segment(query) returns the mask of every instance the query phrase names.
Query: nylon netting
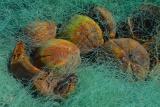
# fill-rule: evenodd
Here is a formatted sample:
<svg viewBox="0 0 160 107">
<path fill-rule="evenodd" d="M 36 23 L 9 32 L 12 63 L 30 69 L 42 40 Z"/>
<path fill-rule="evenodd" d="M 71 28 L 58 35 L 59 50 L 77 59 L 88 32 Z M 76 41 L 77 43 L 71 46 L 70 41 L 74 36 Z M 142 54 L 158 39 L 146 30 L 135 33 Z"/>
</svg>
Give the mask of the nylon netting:
<svg viewBox="0 0 160 107">
<path fill-rule="evenodd" d="M 131 74 L 124 73 L 119 67 L 121 63 L 112 56 L 112 55 L 104 53 L 100 48 L 96 49 L 86 57 L 82 57 L 82 64 L 78 68 L 77 73 L 78 71 L 79 81 L 76 91 L 66 99 L 63 103 L 59 103 L 53 100 L 53 98 L 47 97 L 38 97 L 34 98 L 30 93 L 30 88 L 26 87 L 24 88 L 22 84 L 14 78 L 9 72 L 8 65 L 9 59 L 17 41 L 22 40 L 27 44 L 31 45 L 30 40 L 25 38 L 25 37 L 21 32 L 21 28 L 23 28 L 30 22 L 37 20 L 50 20 L 55 22 L 59 25 L 63 25 L 74 15 L 78 13 L 87 13 L 89 5 L 94 4 L 105 7 L 110 10 L 117 23 L 117 29 L 120 23 L 128 24 L 128 22 L 136 25 L 136 28 L 135 28 L 129 24 L 127 28 L 123 29 L 120 25 L 120 32 L 118 29 L 118 38 L 121 34 L 124 36 L 128 36 L 132 37 L 132 33 L 142 33 L 148 37 L 151 37 L 153 34 L 156 38 L 156 41 L 154 45 L 156 49 L 153 53 L 155 55 L 155 59 L 159 57 L 158 47 L 159 43 L 159 21 L 159 16 L 153 16 L 156 14 L 149 14 L 142 11 L 138 12 L 138 7 L 143 3 L 150 3 L 156 5 L 160 5 L 160 1 L 158 0 L 102 0 L 37 0 L 0 0 L 0 75 L 0 107 L 65 107 L 131 107 L 129 106 L 138 107 L 160 107 L 159 96 L 160 96 L 159 65 L 153 68 L 148 79 L 144 81 L 135 81 Z M 29 45 L 27 49 L 28 55 L 32 51 L 30 50 Z M 143 35 L 140 41 L 146 39 Z M 127 31 L 132 28 L 132 32 Z M 141 32 L 136 32 L 137 28 Z M 145 16 L 146 19 L 143 19 L 142 16 Z M 146 26 L 149 25 L 145 23 L 149 23 L 150 27 Z M 147 27 L 146 29 L 143 28 Z"/>
</svg>

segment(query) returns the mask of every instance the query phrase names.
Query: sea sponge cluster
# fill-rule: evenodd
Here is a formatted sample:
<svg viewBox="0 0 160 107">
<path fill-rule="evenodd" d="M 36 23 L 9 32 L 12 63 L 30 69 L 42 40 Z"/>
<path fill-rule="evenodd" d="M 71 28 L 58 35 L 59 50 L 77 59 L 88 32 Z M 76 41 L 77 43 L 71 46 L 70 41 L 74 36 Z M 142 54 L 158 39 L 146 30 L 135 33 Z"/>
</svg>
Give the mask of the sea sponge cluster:
<svg viewBox="0 0 160 107">
<path fill-rule="evenodd" d="M 73 90 L 77 82 L 76 69 L 80 63 L 81 62 L 80 55 L 80 51 L 78 47 L 74 44 L 73 43 L 66 40 L 58 39 L 55 38 L 55 33 L 52 32 L 56 32 L 56 28 L 55 26 L 54 28 L 52 23 L 50 27 L 50 22 L 38 21 L 37 23 L 37 21 L 33 23 L 35 24 L 30 24 L 31 29 L 32 28 L 31 32 L 28 28 L 28 25 L 25 29 L 26 36 L 30 36 L 31 38 L 31 44 L 35 44 L 35 46 L 31 48 L 33 49 L 31 55 L 27 55 L 26 53 L 25 45 L 22 41 L 18 42 L 13 52 L 13 54 L 10 63 L 10 68 L 14 75 L 17 79 L 22 80 L 22 83 L 26 85 L 27 83 L 31 81 L 36 91 L 43 95 L 54 95 L 55 93 L 63 97 L 67 96 L 71 90 Z"/>
<path fill-rule="evenodd" d="M 27 26 L 24 29 L 25 36 L 31 39 L 32 49 L 33 49 L 31 55 L 26 55 L 25 45 L 22 41 L 18 43 L 15 48 L 11 59 L 10 64 L 11 71 L 17 79 L 24 80 L 27 85 L 26 81 L 31 81 L 34 87 L 40 94 L 45 95 L 59 95 L 65 97 L 69 95 L 76 87 L 78 81 L 78 77 L 76 74 L 76 68 L 80 65 L 81 61 L 81 57 L 87 55 L 92 52 L 96 49 L 101 49 L 106 53 L 114 55 L 114 58 L 121 62 L 121 67 L 124 72 L 128 72 L 132 74 L 135 80 L 143 80 L 147 79 L 151 69 L 159 62 L 159 58 L 153 54 L 156 50 L 150 46 L 158 46 L 155 44 L 156 36 L 160 29 L 158 28 L 160 24 L 151 19 L 153 17 L 149 17 L 142 14 L 145 12 L 153 16 L 158 18 L 159 14 L 155 11 L 156 9 L 160 10 L 159 6 L 146 5 L 142 5 L 139 10 L 133 13 L 133 15 L 125 22 L 121 23 L 117 25 L 110 11 L 103 7 L 97 6 L 93 6 L 88 13 L 82 14 L 77 14 L 73 16 L 67 23 L 58 28 L 54 22 L 48 21 L 38 21 L 32 22 Z M 141 24 L 141 21 L 145 23 L 145 26 Z M 58 29 L 60 29 L 58 35 L 56 33 Z M 145 32 L 146 29 L 150 34 Z M 140 14 L 136 17 L 135 14 Z M 145 30 L 139 29 L 141 27 Z M 144 19 L 140 21 L 140 19 Z"/>
</svg>

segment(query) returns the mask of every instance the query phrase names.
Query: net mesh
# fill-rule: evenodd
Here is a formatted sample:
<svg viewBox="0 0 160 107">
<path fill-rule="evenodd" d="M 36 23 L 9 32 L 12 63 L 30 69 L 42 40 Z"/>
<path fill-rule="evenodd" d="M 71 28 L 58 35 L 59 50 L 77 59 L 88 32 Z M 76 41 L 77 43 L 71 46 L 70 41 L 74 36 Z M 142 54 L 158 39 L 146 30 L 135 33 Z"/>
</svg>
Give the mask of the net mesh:
<svg viewBox="0 0 160 107">
<path fill-rule="evenodd" d="M 49 97 L 37 97 L 35 98 L 31 95 L 28 87 L 23 87 L 20 82 L 15 80 L 11 74 L 9 73 L 8 66 L 9 59 L 17 41 L 22 40 L 27 43 L 31 40 L 27 40 L 22 33 L 19 33 L 24 26 L 28 23 L 37 20 L 51 20 L 56 22 L 57 24 L 62 25 L 68 21 L 74 14 L 81 13 L 88 11 L 87 7 L 91 4 L 96 4 L 108 8 L 112 13 L 117 23 L 121 21 L 126 20 L 131 14 L 135 10 L 143 3 L 152 3 L 160 6 L 160 0 L 119 0 L 121 1 L 113 0 L 49 0 L 0 0 L 0 75 L 0 107 L 60 107 L 125 107 L 131 107 L 129 106 L 138 107 L 159 107 L 160 105 L 159 99 L 160 93 L 159 68 L 158 64 L 151 72 L 150 77 L 147 81 L 133 81 L 132 75 L 122 72 L 119 66 L 121 63 L 111 56 L 107 55 L 102 51 L 97 49 L 91 54 L 86 58 L 82 58 L 82 63 L 78 69 L 79 82 L 76 91 L 63 102 L 59 103 L 55 101 Z M 156 42 L 158 45 L 159 41 L 159 37 L 157 37 Z M 152 32 L 149 28 L 147 32 Z M 30 50 L 29 48 L 26 50 Z"/>
</svg>

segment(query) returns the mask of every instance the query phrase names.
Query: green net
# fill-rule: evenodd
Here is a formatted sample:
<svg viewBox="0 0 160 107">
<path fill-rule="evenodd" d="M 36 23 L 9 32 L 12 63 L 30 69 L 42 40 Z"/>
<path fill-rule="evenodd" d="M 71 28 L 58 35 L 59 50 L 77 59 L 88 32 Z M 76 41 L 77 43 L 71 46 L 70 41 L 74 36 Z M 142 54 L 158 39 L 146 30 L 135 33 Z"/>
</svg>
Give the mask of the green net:
<svg viewBox="0 0 160 107">
<path fill-rule="evenodd" d="M 160 6 L 160 0 L 96 0 L 34 0 L 0 0 L 0 107 L 159 107 L 160 105 L 159 99 L 160 93 L 159 66 L 152 70 L 152 74 L 149 80 L 145 81 L 137 81 L 135 82 L 130 74 L 123 73 L 118 66 L 119 63 L 111 58 L 107 58 L 103 63 L 103 56 L 98 59 L 98 63 L 89 63 L 89 59 L 84 59 L 83 63 L 78 69 L 79 82 L 76 91 L 63 102 L 61 103 L 55 102 L 52 98 L 40 97 L 35 98 L 31 95 L 28 87 L 23 87 L 20 82 L 13 78 L 8 69 L 8 64 L 10 56 L 18 40 L 23 40 L 26 42 L 28 42 L 23 35 L 18 33 L 26 24 L 32 21 L 39 20 L 53 20 L 58 24 L 62 24 L 67 22 L 74 14 L 86 12 L 88 5 L 93 4 L 103 6 L 109 9 L 112 13 L 117 23 L 130 15 L 137 7 L 143 3 L 152 3 Z M 99 54 L 97 50 L 95 54 Z"/>
</svg>

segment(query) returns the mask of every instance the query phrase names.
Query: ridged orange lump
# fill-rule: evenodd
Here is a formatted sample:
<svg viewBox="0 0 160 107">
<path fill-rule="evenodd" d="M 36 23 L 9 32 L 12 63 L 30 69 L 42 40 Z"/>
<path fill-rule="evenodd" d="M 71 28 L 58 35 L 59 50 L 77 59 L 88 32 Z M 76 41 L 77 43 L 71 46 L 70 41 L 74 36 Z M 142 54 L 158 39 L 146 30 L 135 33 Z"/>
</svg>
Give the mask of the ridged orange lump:
<svg viewBox="0 0 160 107">
<path fill-rule="evenodd" d="M 44 42 L 50 39 L 55 38 L 56 34 L 57 27 L 54 22 L 48 21 L 34 21 L 36 22 L 32 22 L 29 24 L 28 25 L 25 29 L 25 34 L 31 39 L 32 45 L 30 46 L 36 47 L 43 43 Z"/>
<path fill-rule="evenodd" d="M 40 70 L 31 64 L 31 63 L 28 56 L 26 55 L 25 51 L 25 47 L 23 42 L 18 42 L 14 50 L 10 63 L 11 72 L 15 75 L 16 78 L 26 81 L 31 79 L 34 75 L 40 72 Z"/>
<path fill-rule="evenodd" d="M 95 48 L 99 47 L 100 46 L 104 43 L 102 32 L 98 24 L 93 20 L 87 16 L 81 15 L 75 15 L 75 17 L 74 15 L 66 26 L 65 26 L 60 35 L 60 38 L 66 39 L 76 44 L 80 49 L 81 54 L 85 54 L 89 52 Z"/>
<path fill-rule="evenodd" d="M 74 72 L 76 68 L 77 68 L 81 61 L 80 56 L 80 51 L 78 47 L 74 44 L 71 42 L 61 39 L 52 39 L 48 41 L 47 41 L 39 48 L 38 48 L 34 57 L 34 63 L 37 67 L 41 68 L 45 68 L 47 70 L 51 70 L 59 72 L 62 71 L 63 73 L 68 72 Z"/>
<path fill-rule="evenodd" d="M 38 74 L 38 75 L 33 78 L 33 84 L 36 89 L 40 94 L 45 96 L 58 95 L 62 97 L 66 97 L 75 90 L 77 82 L 78 82 L 78 79 L 76 75 L 75 74 L 63 75 L 56 74 L 52 72 L 42 72 Z"/>
<path fill-rule="evenodd" d="M 116 23 L 113 16 L 112 17 L 112 13 L 107 9 L 103 7 L 95 6 L 93 7 L 89 10 L 89 11 L 88 15 L 96 21 L 100 26 L 103 32 L 104 38 L 105 39 L 115 38 L 116 30 Z"/>
<path fill-rule="evenodd" d="M 137 79 L 142 79 L 142 80 L 146 78 L 146 77 L 149 72 L 150 60 L 149 55 L 145 48 L 140 44 L 136 41 L 132 39 L 126 38 L 122 38 L 118 39 L 112 39 L 108 41 L 104 44 L 104 48 L 106 52 L 110 52 L 114 54 L 116 58 L 120 60 L 122 62 L 122 66 L 124 70 L 131 71 L 133 71 L 130 73 L 133 73 Z"/>
</svg>

